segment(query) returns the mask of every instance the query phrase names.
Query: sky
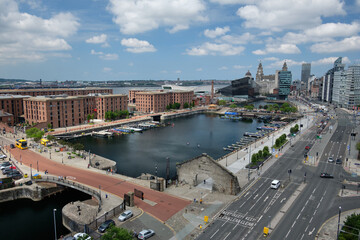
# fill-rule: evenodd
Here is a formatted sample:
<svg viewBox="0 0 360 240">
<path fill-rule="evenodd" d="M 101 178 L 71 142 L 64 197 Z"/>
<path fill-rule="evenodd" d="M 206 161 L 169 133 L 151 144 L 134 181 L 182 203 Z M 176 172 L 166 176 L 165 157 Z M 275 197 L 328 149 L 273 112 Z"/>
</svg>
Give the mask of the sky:
<svg viewBox="0 0 360 240">
<path fill-rule="evenodd" d="M 305 62 L 311 63 L 311 73 L 320 78 L 332 66 L 336 58 L 341 56 L 346 66 L 360 63 L 360 0 L 182 0 L 9 0 L 0 0 L 0 78 L 24 79 L 50 81 L 80 80 L 91 81 L 128 80 L 193 80 L 208 79 L 231 80 L 243 77 L 248 70 L 255 76 L 260 60 L 264 68 L 264 74 L 273 74 L 286 62 L 293 76 L 293 80 L 301 78 L 301 64 Z"/>
</svg>

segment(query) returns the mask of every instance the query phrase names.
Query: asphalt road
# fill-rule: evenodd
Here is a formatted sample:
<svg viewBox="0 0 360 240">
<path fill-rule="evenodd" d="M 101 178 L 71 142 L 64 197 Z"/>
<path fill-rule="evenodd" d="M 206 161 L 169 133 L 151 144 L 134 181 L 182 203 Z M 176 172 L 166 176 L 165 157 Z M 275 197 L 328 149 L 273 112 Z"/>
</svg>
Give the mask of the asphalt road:
<svg viewBox="0 0 360 240">
<path fill-rule="evenodd" d="M 321 224 L 328 218 L 337 213 L 339 204 L 344 205 L 344 209 L 360 205 L 356 204 L 356 200 L 343 200 L 337 196 L 342 186 L 343 178 L 352 178 L 342 170 L 341 166 L 334 163 L 328 163 L 328 157 L 332 155 L 333 159 L 342 158 L 343 162 L 351 127 L 348 115 L 342 113 L 338 122 L 338 126 L 324 149 L 323 153 L 317 166 L 304 165 L 305 146 L 313 147 L 318 129 L 315 125 L 309 130 L 266 172 L 247 190 L 234 202 L 223 211 L 219 215 L 204 231 L 197 239 L 263 239 L 263 227 L 269 227 L 274 231 L 266 238 L 275 239 L 313 239 Z M 289 198 L 294 195 L 301 184 L 306 184 L 299 195 L 275 227 L 271 226 L 271 222 L 284 206 Z M 280 180 L 284 187 L 277 190 L 270 189 L 270 182 L 275 179 Z M 320 172 L 326 172 L 334 175 L 334 179 L 326 179 L 320 178 Z M 330 131 L 329 125 L 324 131 Z M 291 168 L 291 174 L 287 173 Z"/>
</svg>

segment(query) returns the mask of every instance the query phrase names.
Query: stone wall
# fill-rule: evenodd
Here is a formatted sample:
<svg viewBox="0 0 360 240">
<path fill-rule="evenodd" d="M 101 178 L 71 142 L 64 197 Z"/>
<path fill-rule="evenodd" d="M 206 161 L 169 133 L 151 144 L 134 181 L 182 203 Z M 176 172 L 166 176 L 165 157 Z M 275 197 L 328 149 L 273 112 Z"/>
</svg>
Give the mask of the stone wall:
<svg viewBox="0 0 360 240">
<path fill-rule="evenodd" d="M 219 164 L 213 159 L 205 153 L 200 156 L 190 160 L 184 162 L 177 165 L 177 169 L 178 179 L 180 182 L 184 182 L 194 186 L 198 185 L 202 181 L 206 179 L 206 176 L 213 179 L 213 183 L 212 190 L 231 195 L 235 195 L 240 192 L 240 186 L 237 177 L 225 168 Z"/>
</svg>

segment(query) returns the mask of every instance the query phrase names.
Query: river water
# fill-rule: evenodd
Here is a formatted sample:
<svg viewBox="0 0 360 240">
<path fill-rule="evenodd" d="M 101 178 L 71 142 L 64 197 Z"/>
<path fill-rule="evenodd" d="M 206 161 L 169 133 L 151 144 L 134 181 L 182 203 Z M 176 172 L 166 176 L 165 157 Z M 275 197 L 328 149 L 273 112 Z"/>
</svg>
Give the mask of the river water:
<svg viewBox="0 0 360 240">
<path fill-rule="evenodd" d="M 156 174 L 162 177 L 166 177 L 166 167 L 167 157 L 170 161 L 170 177 L 176 176 L 176 163 L 191 159 L 205 153 L 216 159 L 228 153 L 223 148 L 240 140 L 245 132 L 256 132 L 256 128 L 264 124 L 256 120 L 244 121 L 234 121 L 227 119 L 221 119 L 218 115 L 212 114 L 199 114 L 196 115 L 172 119 L 165 122 L 171 124 L 166 126 L 148 130 L 141 133 L 137 133 L 115 136 L 111 138 L 99 138 L 90 136 L 74 140 L 75 141 L 84 144 L 86 150 L 113 160 L 117 162 L 117 172 L 132 177 L 137 177 L 144 173 Z"/>
</svg>

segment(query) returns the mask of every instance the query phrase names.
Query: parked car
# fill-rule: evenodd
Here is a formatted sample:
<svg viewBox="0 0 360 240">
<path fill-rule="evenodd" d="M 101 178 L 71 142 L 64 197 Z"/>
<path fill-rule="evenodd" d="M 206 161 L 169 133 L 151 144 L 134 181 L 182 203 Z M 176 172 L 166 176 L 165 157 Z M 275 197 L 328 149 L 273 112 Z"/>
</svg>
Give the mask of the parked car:
<svg viewBox="0 0 360 240">
<path fill-rule="evenodd" d="M 102 233 L 104 232 L 110 227 L 116 224 L 115 223 L 113 220 L 107 220 L 99 226 L 98 231 Z"/>
<path fill-rule="evenodd" d="M 125 211 L 121 214 L 120 215 L 118 218 L 119 221 L 124 221 L 132 217 L 133 215 L 132 211 L 131 210 L 127 210 Z"/>
<path fill-rule="evenodd" d="M 154 235 L 155 235 L 155 232 L 153 230 L 149 229 L 145 230 L 142 230 L 138 235 L 138 239 L 145 239 L 149 238 Z"/>
<path fill-rule="evenodd" d="M 74 236 L 74 237 L 76 240 L 80 238 L 80 237 L 84 237 L 89 236 L 85 239 L 87 240 L 91 240 L 92 239 L 88 234 L 84 233 L 76 233 Z"/>
<path fill-rule="evenodd" d="M 309 150 L 310 148 L 310 146 L 306 146 L 305 149 L 305 150 Z"/>
<path fill-rule="evenodd" d="M 27 181 L 23 184 L 30 186 L 28 185 L 32 185 L 32 181 L 30 179 L 29 181 Z"/>
<path fill-rule="evenodd" d="M 0 157 L 0 159 L 4 159 L 8 156 L 7 155 L 1 154 Z"/>
<path fill-rule="evenodd" d="M 342 160 L 339 158 L 338 158 L 335 163 L 338 164 L 342 164 Z"/>
<path fill-rule="evenodd" d="M 15 145 L 14 144 L 10 144 L 10 148 L 13 148 L 11 149 L 15 148 Z"/>
<path fill-rule="evenodd" d="M 76 240 L 76 238 L 72 236 L 66 236 L 68 237 L 64 237 L 63 240 Z"/>
<path fill-rule="evenodd" d="M 333 163 L 334 162 L 333 157 L 329 157 L 328 160 L 329 163 Z"/>
<path fill-rule="evenodd" d="M 322 178 L 334 178 L 333 175 L 332 175 L 328 173 L 321 173 L 320 176 Z"/>
<path fill-rule="evenodd" d="M 1 166 L 0 168 L 1 170 L 13 168 L 12 167 L 11 163 L 10 165 Z"/>
</svg>

